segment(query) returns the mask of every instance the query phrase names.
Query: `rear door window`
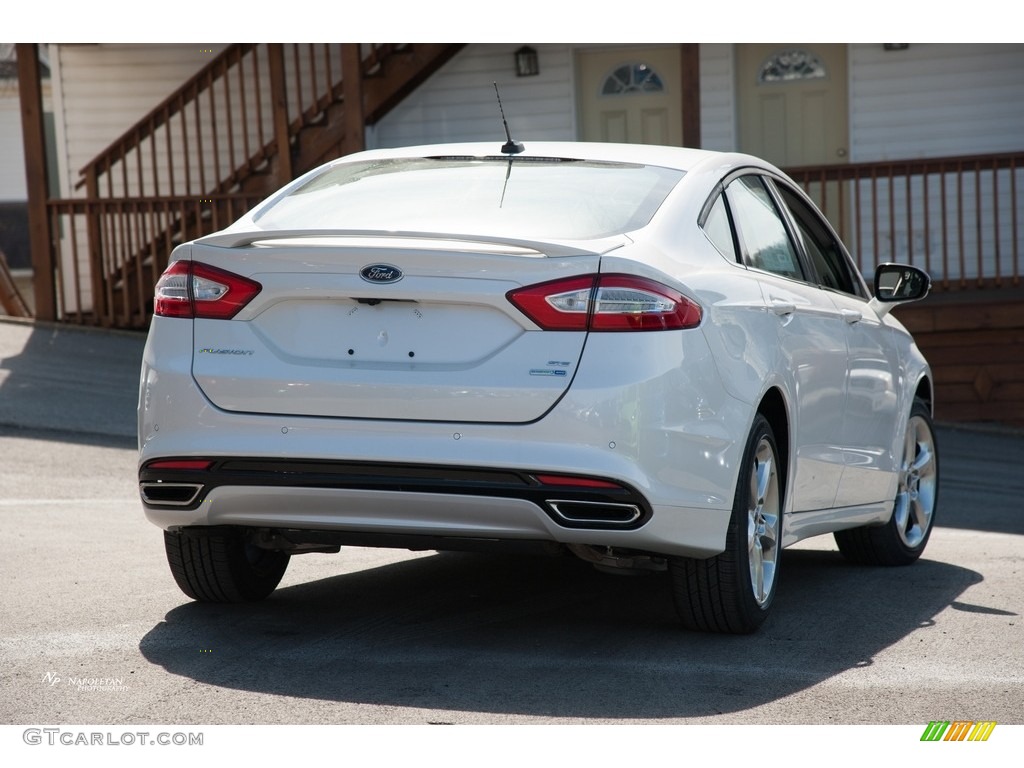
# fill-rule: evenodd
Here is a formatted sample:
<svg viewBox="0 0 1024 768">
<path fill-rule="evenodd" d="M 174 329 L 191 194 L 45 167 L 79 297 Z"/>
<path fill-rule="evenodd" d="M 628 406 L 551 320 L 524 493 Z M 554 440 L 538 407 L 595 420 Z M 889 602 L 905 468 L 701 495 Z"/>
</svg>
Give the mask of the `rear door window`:
<svg viewBox="0 0 1024 768">
<path fill-rule="evenodd" d="M 793 279 L 804 280 L 805 276 L 798 254 L 778 209 L 762 179 L 755 175 L 746 175 L 736 179 L 728 185 L 725 192 L 738 232 L 744 262 L 750 267 Z"/>
</svg>

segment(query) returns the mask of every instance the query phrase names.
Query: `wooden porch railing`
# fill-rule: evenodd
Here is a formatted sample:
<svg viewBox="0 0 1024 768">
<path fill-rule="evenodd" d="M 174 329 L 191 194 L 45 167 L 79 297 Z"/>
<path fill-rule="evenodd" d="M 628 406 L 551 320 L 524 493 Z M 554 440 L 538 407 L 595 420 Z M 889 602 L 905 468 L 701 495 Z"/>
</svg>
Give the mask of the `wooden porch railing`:
<svg viewBox="0 0 1024 768">
<path fill-rule="evenodd" d="M 84 187 L 88 198 L 161 197 L 232 192 L 254 174 L 264 172 L 276 157 L 288 164 L 290 157 L 279 148 L 292 146 L 297 135 L 305 128 L 322 125 L 328 108 L 345 103 L 344 61 L 361 70 L 356 82 L 381 73 L 391 57 L 412 52 L 412 46 L 392 44 L 304 44 L 272 45 L 234 44 L 226 49 L 83 168 L 78 188 Z M 362 135 L 345 137 L 345 151 L 356 151 L 363 146 Z M 279 172 L 271 181 L 268 192 L 291 179 L 291 174 Z M 363 125 L 364 104 L 349 105 Z"/>
<path fill-rule="evenodd" d="M 84 199 L 49 201 L 49 232 L 60 275 L 56 283 L 60 317 L 74 322 L 141 328 L 147 325 L 152 289 L 174 245 L 223 227 L 283 183 L 332 156 L 361 147 L 361 125 L 375 121 L 459 49 L 460 45 L 332 45 L 316 44 L 265 46 L 238 44 L 227 49 L 83 169 Z M 1020 287 L 1024 230 L 1024 151 L 984 155 L 796 168 L 787 172 L 815 198 L 844 238 L 862 270 L 870 277 L 877 262 L 896 261 L 919 265 L 932 275 L 935 291 Z M 340 78 L 342 69 L 354 70 L 358 59 L 361 78 Z M 346 104 L 360 104 L 361 110 L 344 109 Z"/>
<path fill-rule="evenodd" d="M 379 118 L 462 47 L 458 44 L 235 44 L 228 47 L 82 169 L 79 186 L 85 198 L 48 201 L 49 231 L 60 274 L 55 283 L 61 319 L 107 326 L 146 327 L 152 290 L 174 245 L 224 227 L 273 190 L 329 158 L 363 148 L 363 127 Z"/>
<path fill-rule="evenodd" d="M 934 289 L 949 291 L 977 288 L 1015 287 L 1021 285 L 1024 229 L 1024 152 L 799 168 L 786 170 L 814 198 L 833 223 L 865 273 L 871 275 L 875 264 L 894 260 L 922 267 L 932 276 Z"/>
<path fill-rule="evenodd" d="M 168 257 L 176 245 L 226 227 L 263 198 L 259 195 L 220 194 L 203 198 L 188 196 L 112 200 L 100 199 L 55 200 L 47 204 L 51 240 L 57 246 L 56 265 L 57 304 L 61 318 L 71 322 L 129 329 L 147 328 L 152 311 L 153 288 L 168 263 Z M 95 240 L 102 241 L 102 248 L 92 247 Z"/>
<path fill-rule="evenodd" d="M 878 262 L 895 261 L 919 265 L 931 274 L 935 291 L 1011 288 L 1021 286 L 1024 227 L 1024 152 L 979 156 L 792 169 L 788 171 L 818 202 L 828 214 L 867 276 Z M 117 199 L 90 198 L 49 203 L 51 237 L 59 249 L 55 261 L 63 266 L 59 304 L 66 319 L 114 326 L 142 328 L 148 323 L 152 288 L 166 264 L 167 257 L 174 245 L 225 227 L 262 198 L 264 193 L 235 191 L 198 196 L 185 194 Z"/>
</svg>

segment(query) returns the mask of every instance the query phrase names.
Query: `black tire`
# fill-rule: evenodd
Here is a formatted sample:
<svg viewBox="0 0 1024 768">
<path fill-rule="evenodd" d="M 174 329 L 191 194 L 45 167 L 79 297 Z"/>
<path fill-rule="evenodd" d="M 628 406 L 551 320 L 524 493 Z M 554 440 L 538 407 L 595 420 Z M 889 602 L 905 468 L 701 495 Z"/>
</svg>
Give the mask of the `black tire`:
<svg viewBox="0 0 1024 768">
<path fill-rule="evenodd" d="M 194 536 L 165 531 L 164 536 L 166 554 L 172 575 L 179 587 L 189 597 L 200 602 L 241 602 L 262 600 L 274 591 L 285 573 L 290 557 L 287 553 L 261 549 L 246 543 L 241 532 L 206 536 Z"/>
<path fill-rule="evenodd" d="M 898 486 L 892 515 L 886 525 L 867 526 L 836 532 L 834 537 L 840 551 L 849 561 L 864 565 L 901 566 L 915 562 L 923 552 L 933 529 L 938 497 L 939 474 L 938 451 L 933 424 L 927 404 L 920 400 L 915 400 L 908 419 Z"/>
<path fill-rule="evenodd" d="M 757 414 L 746 444 L 724 551 L 710 559 L 671 558 L 669 568 L 675 605 L 682 624 L 688 629 L 731 634 L 748 634 L 755 631 L 766 618 L 773 602 L 778 582 L 785 470 L 780 464 L 777 446 L 771 426 L 762 415 Z"/>
</svg>

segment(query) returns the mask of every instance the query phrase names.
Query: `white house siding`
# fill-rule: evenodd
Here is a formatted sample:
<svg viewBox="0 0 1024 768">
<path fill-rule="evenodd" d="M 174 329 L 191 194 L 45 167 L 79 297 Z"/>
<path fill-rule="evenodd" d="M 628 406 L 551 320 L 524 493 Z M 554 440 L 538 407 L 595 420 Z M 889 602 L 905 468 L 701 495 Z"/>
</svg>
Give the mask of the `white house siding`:
<svg viewBox="0 0 1024 768">
<path fill-rule="evenodd" d="M 27 191 L 17 79 L 0 79 L 0 248 L 8 266 L 15 270 L 27 267 L 30 259 L 27 238 Z"/>
<path fill-rule="evenodd" d="M 1024 150 L 1024 44 L 912 44 L 904 51 L 885 51 L 880 43 L 850 45 L 851 162 L 861 162 L 963 156 Z M 864 266 L 885 261 L 910 261 L 928 269 L 934 280 L 1005 276 L 1024 266 L 1012 264 L 1014 246 L 1023 257 L 1024 245 L 1014 241 L 1013 219 L 1016 214 L 1019 238 L 1024 215 L 1024 171 L 1002 170 L 963 175 L 946 174 L 912 179 L 909 195 L 905 178 L 878 182 L 878 207 L 868 211 L 867 189 L 861 192 L 860 230 L 867 233 L 878 220 L 879 240 L 877 251 L 872 240 L 864 236 L 858 253 Z M 941 219 L 943 201 L 950 212 L 960 196 L 965 217 Z M 1017 189 L 1016 212 L 1009 192 L 1014 182 Z M 888 219 L 890 201 L 896 215 Z M 993 226 L 998 215 L 998 234 Z"/>
<path fill-rule="evenodd" d="M 0 152 L 0 202 L 23 202 L 27 200 L 27 193 L 20 113 L 20 104 L 16 85 L 11 85 L 16 81 L 0 81 Z"/>
<path fill-rule="evenodd" d="M 523 43 L 511 44 L 470 44 L 368 132 L 367 142 L 370 147 L 387 147 L 450 141 L 484 141 L 504 137 L 492 83 L 497 82 L 510 129 L 516 138 L 559 141 L 577 140 L 574 53 L 583 46 L 561 45 L 534 45 L 538 52 L 540 75 L 518 79 L 513 70 L 513 54 Z M 701 77 L 702 143 L 706 148 L 729 150 L 735 149 L 735 134 L 732 45 L 727 44 L 701 45 L 700 56 Z"/>
<path fill-rule="evenodd" d="M 54 67 L 55 111 L 59 147 L 63 148 L 59 160 L 63 198 L 77 195 L 75 188 L 81 179 L 79 170 L 219 53 L 223 46 L 208 47 L 195 44 L 104 44 L 100 45 L 51 45 L 51 61 Z"/>
<path fill-rule="evenodd" d="M 1024 45 L 948 44 L 913 44 L 902 52 L 885 52 L 880 44 L 850 44 L 850 161 L 859 162 L 1010 151 L 1024 149 Z M 518 79 L 513 72 L 513 53 L 521 44 L 470 44 L 368 132 L 367 145 L 382 147 L 445 141 L 505 139 L 491 83 L 498 81 L 510 129 L 518 139 L 571 140 L 577 139 L 574 57 L 579 45 L 537 44 L 541 74 Z M 81 196 L 79 170 L 92 158 L 217 54 L 195 44 L 167 45 L 51 45 L 60 196 Z M 925 246 L 949 262 L 939 275 L 931 263 L 932 277 L 1007 274 L 1012 234 L 1008 195 L 999 203 L 999 242 L 979 242 L 972 222 L 955 232 L 941 231 L 936 224 L 940 178 L 928 181 L 930 225 L 925 233 L 920 215 L 913 216 L 915 232 L 906 232 L 906 201 L 894 199 L 897 214 L 875 254 L 868 240 L 860 251 L 865 265 L 888 259 L 920 262 Z M 700 45 L 702 141 L 704 148 L 732 151 L 737 144 L 734 48 L 730 43 Z M 980 190 L 1009 189 L 1010 176 L 1003 171 L 994 178 L 982 174 Z M 976 200 L 984 222 L 998 213 L 990 195 Z M 973 181 L 969 179 L 963 190 L 969 206 L 975 203 Z M 911 197 L 912 211 L 921 213 L 923 194 Z M 88 285 L 86 264 L 80 264 L 83 287 Z M 1024 181 L 1017 172 L 1018 202 Z M 158 163 L 162 164 L 164 148 L 158 143 Z M 293 69 L 292 56 L 286 55 L 286 67 Z M 65 265 L 65 277 L 70 280 L 71 265 Z"/>
<path fill-rule="evenodd" d="M 701 135 L 701 148 L 719 151 L 733 151 L 737 150 L 735 75 L 733 48 L 732 44 L 700 44 Z"/>
<path fill-rule="evenodd" d="M 16 77 L 0 79 L 0 247 L 4 252 L 8 266 L 15 271 L 31 268 L 31 259 L 28 232 L 28 196 L 18 81 Z M 42 86 L 44 120 L 48 119 L 52 110 L 50 79 L 44 79 Z"/>
<path fill-rule="evenodd" d="M 541 140 L 574 140 L 576 135 L 572 48 L 564 45 L 537 45 L 540 75 L 519 78 L 513 70 L 514 52 L 523 44 L 477 44 L 467 46 L 378 123 L 367 135 L 367 144 L 373 147 L 390 147 L 434 142 L 504 140 L 504 131 L 493 85 L 497 81 L 506 118 L 514 138 Z"/>
<path fill-rule="evenodd" d="M 1022 150 L 1024 141 L 1024 44 L 973 44 L 913 44 L 903 51 L 885 51 L 880 43 L 850 45 L 851 162 L 951 156 Z"/>
<path fill-rule="evenodd" d="M 856 163 L 980 154 L 1024 150 L 1024 45 L 914 44 L 902 51 L 886 51 L 880 43 L 849 45 L 850 161 Z M 517 79 L 512 71 L 513 54 L 520 44 L 475 44 L 466 48 L 385 118 L 369 133 L 368 145 L 383 147 L 447 141 L 497 140 L 503 136 L 492 83 L 498 80 L 510 128 L 516 137 L 570 141 L 577 138 L 574 53 L 580 46 L 538 45 L 541 75 Z M 951 212 L 960 194 L 966 218 L 940 216 L 943 204 L 942 178 L 913 179 L 908 196 L 905 178 L 876 182 L 877 196 L 872 200 L 867 186 L 846 192 L 848 202 L 860 195 L 859 221 L 851 223 L 846 237 L 868 274 L 876 262 L 903 261 L 925 266 L 935 279 L 1006 275 L 1019 268 L 1012 265 L 1014 212 L 1008 191 L 1013 181 L 1008 170 L 962 178 L 946 175 L 945 206 Z M 734 45 L 721 43 L 700 45 L 701 129 L 703 148 L 724 151 L 738 148 Z M 1024 171 L 1017 171 L 1018 207 L 1024 204 Z M 998 235 L 991 224 L 999 216 Z M 855 215 L 850 201 L 846 217 Z"/>
<path fill-rule="evenodd" d="M 195 44 L 105 44 L 101 45 L 50 45 L 54 98 L 55 129 L 57 137 L 60 196 L 64 198 L 84 196 L 85 190 L 79 187 L 81 169 L 221 51 L 224 46 L 202 46 Z M 81 246 L 88 241 L 84 223 L 79 220 L 77 228 L 78 264 L 61 263 L 65 308 L 89 310 L 92 306 L 87 249 Z M 61 253 L 70 255 L 69 233 L 65 227 Z M 158 164 L 165 159 L 164 150 L 160 148 Z M 146 156 L 147 171 L 151 160 Z"/>
</svg>

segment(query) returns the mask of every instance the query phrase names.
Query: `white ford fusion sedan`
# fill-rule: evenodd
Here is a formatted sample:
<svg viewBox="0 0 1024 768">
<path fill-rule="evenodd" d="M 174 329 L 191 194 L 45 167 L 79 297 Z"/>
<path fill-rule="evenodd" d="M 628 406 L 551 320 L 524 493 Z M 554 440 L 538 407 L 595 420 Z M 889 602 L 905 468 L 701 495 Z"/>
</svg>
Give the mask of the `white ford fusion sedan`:
<svg viewBox="0 0 1024 768">
<path fill-rule="evenodd" d="M 922 554 L 934 522 L 938 484 L 931 370 L 906 329 L 888 313 L 894 305 L 926 296 L 930 278 L 914 266 L 880 265 L 870 292 L 842 243 L 806 195 L 778 169 L 752 156 L 653 146 L 512 141 L 368 151 L 341 158 L 297 179 L 223 231 L 177 247 L 157 287 L 141 378 L 139 409 L 139 487 L 147 518 L 163 529 L 170 570 L 186 596 L 203 601 L 259 600 L 275 590 L 292 555 L 353 545 L 442 550 L 505 548 L 572 553 L 601 567 L 665 572 L 684 627 L 743 634 L 762 624 L 779 586 L 782 549 L 807 537 L 833 532 L 843 555 L 863 564 L 908 565 Z"/>
</svg>

